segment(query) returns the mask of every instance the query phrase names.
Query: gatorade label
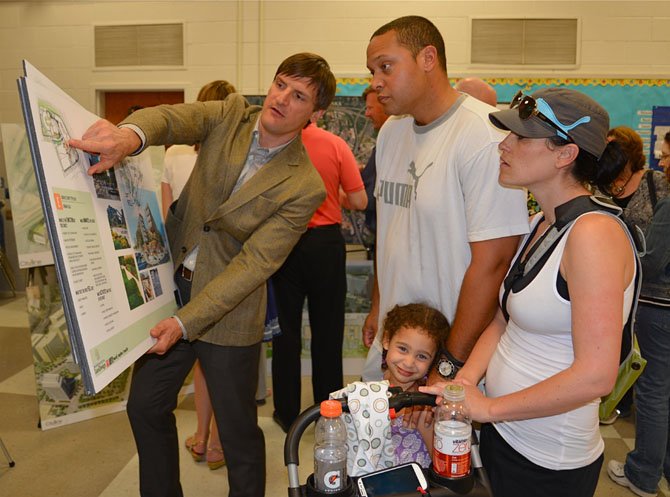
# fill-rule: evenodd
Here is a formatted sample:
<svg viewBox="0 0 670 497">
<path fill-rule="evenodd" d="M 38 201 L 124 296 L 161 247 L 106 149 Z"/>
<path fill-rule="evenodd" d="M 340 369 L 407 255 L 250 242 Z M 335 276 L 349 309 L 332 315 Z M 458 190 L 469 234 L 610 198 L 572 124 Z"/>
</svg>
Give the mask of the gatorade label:
<svg viewBox="0 0 670 497">
<path fill-rule="evenodd" d="M 470 470 L 470 437 L 443 436 L 436 437 L 434 441 L 433 468 L 439 475 L 449 478 L 457 478 L 467 476 Z"/>
<path fill-rule="evenodd" d="M 340 470 L 332 470 L 334 471 L 329 471 L 324 474 L 323 479 L 323 483 L 325 488 L 333 491 L 342 489 L 342 476 Z"/>
</svg>

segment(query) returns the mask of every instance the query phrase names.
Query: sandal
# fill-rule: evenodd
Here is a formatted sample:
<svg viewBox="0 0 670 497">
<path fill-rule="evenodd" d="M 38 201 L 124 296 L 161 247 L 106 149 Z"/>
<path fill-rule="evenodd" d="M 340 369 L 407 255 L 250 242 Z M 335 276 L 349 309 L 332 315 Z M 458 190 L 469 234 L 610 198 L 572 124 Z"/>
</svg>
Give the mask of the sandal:
<svg viewBox="0 0 670 497">
<path fill-rule="evenodd" d="M 223 451 L 221 447 L 208 447 L 207 452 L 207 464 L 210 470 L 215 470 L 223 467 L 226 463 L 224 456 Z"/>
<path fill-rule="evenodd" d="M 202 462 L 205 458 L 205 449 L 206 445 L 204 441 L 196 440 L 195 435 L 187 438 L 185 442 L 185 445 L 195 462 Z M 199 448 L 202 447 L 202 451 L 197 451 L 196 448 Z"/>
</svg>

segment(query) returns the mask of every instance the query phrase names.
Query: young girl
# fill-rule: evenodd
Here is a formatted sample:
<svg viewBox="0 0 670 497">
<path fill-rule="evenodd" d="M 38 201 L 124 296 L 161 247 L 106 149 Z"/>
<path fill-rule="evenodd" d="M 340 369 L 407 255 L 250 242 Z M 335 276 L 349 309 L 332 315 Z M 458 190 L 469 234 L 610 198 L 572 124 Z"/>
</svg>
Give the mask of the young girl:
<svg viewBox="0 0 670 497">
<path fill-rule="evenodd" d="M 441 346 L 449 331 L 449 323 L 442 313 L 424 304 L 410 304 L 402 306 L 396 305 L 387 315 L 384 322 L 384 378 L 393 386 L 401 387 L 405 391 L 416 391 L 420 385 L 424 385 L 428 373 L 435 362 Z M 402 411 L 391 421 L 392 443 L 395 454 L 395 464 L 410 462 L 416 462 L 423 467 L 428 467 L 431 461 L 433 426 L 425 423 L 425 410 L 420 419 L 416 429 L 403 427 Z"/>
</svg>

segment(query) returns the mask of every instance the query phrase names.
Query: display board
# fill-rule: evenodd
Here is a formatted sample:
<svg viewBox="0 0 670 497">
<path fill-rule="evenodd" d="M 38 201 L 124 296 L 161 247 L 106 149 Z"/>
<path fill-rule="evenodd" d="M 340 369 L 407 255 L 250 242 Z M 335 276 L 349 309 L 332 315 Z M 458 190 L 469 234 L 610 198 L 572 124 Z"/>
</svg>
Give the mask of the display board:
<svg viewBox="0 0 670 497">
<path fill-rule="evenodd" d="M 150 159 L 129 159 L 107 171 L 90 177 L 85 171 L 97 161 L 97 157 L 68 146 L 69 137 L 81 136 L 88 127 L 99 118 L 82 107 L 30 64 L 24 61 L 25 76 L 18 80 L 19 90 L 32 160 L 63 301 L 63 308 L 74 358 L 80 368 L 86 394 L 98 392 L 117 377 L 154 343 L 148 332 L 155 323 L 174 314 L 176 309 L 172 265 Z"/>
<path fill-rule="evenodd" d="M 659 163 L 661 156 L 661 150 L 664 140 L 665 135 L 670 132 L 670 106 L 655 106 L 652 110 L 651 143 L 650 147 L 651 151 L 651 157 L 650 162 L 651 166 L 658 169 L 662 169 Z"/>
<path fill-rule="evenodd" d="M 40 427 L 45 430 L 123 410 L 126 404 L 130 387 L 131 368 L 126 369 L 97 394 L 89 395 L 84 390 L 80 368 L 75 362 L 71 353 L 67 327 L 59 289 L 56 282 L 54 266 L 43 266 L 28 269 L 26 299 L 39 411 Z"/>
<path fill-rule="evenodd" d="M 329 108 L 317 124 L 345 140 L 352 151 L 361 168 L 366 164 L 376 143 L 376 134 L 370 120 L 365 117 L 365 103 L 361 97 L 343 96 L 337 95 Z M 363 211 L 342 209 L 342 234 L 347 244 L 362 246 L 370 249 L 374 241 L 374 235 L 365 224 L 365 216 Z M 353 316 L 347 316 L 348 321 Z"/>
<path fill-rule="evenodd" d="M 23 125 L 4 123 L 0 125 L 9 190 L 12 207 L 13 224 L 17 249 L 19 268 L 28 268 L 53 264 L 53 259 L 35 176 L 26 134 Z"/>
</svg>

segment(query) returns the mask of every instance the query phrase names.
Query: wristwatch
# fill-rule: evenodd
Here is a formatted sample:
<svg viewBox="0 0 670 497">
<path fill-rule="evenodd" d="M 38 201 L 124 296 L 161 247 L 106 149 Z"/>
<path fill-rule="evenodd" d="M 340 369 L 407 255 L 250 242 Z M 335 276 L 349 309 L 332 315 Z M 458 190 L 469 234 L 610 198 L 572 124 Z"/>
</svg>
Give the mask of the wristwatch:
<svg viewBox="0 0 670 497">
<path fill-rule="evenodd" d="M 447 358 L 443 358 L 439 360 L 437 366 L 437 370 L 440 375 L 445 379 L 453 379 L 457 371 L 457 367 Z"/>
<path fill-rule="evenodd" d="M 456 359 L 444 348 L 442 351 L 442 358 L 438 361 L 437 366 L 437 370 L 440 375 L 445 379 L 453 379 L 458 371 L 464 364 L 464 363 Z"/>
</svg>

